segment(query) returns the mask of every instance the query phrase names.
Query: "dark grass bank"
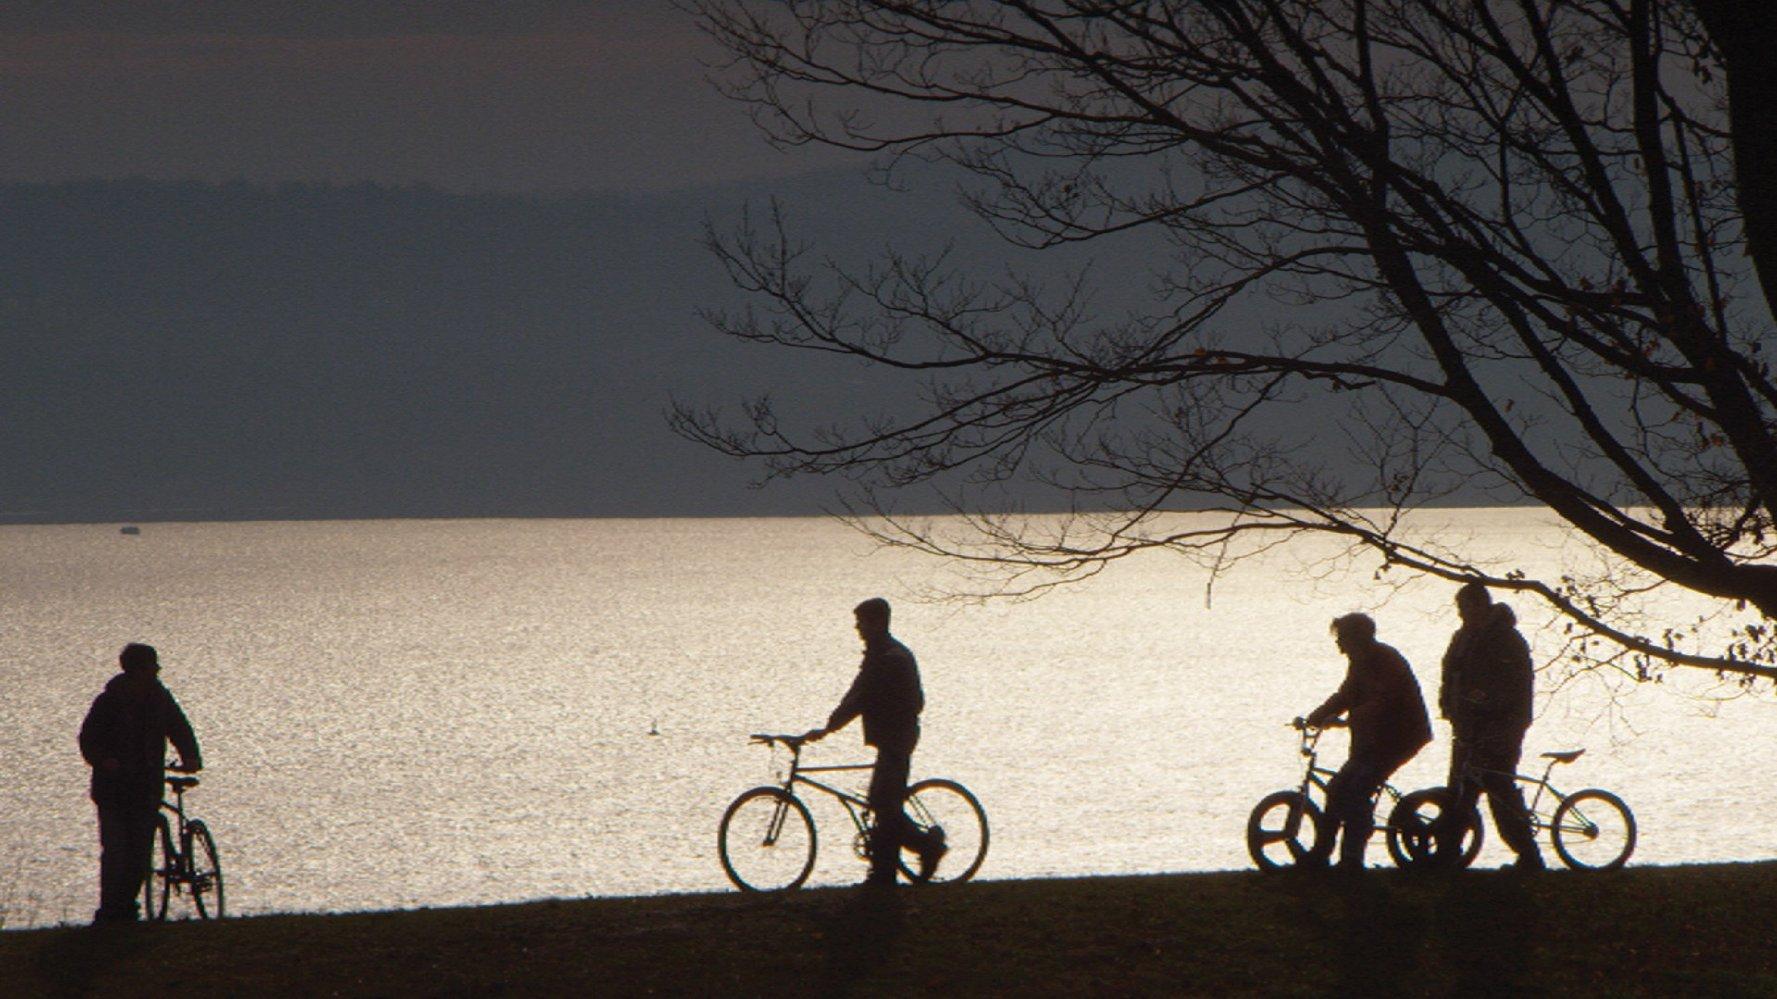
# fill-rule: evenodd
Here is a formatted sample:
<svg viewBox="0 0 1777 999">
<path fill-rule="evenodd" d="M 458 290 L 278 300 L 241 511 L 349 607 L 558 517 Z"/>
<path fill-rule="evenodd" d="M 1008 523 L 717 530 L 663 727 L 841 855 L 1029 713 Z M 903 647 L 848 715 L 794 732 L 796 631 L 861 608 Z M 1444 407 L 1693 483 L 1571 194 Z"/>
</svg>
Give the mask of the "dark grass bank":
<svg viewBox="0 0 1777 999">
<path fill-rule="evenodd" d="M 1620 872 L 1411 876 L 1380 870 L 1358 879 L 1250 872 L 980 883 L 929 890 L 817 890 L 770 898 L 730 894 L 554 901 L 493 907 L 340 915 L 274 916 L 110 930 L 68 928 L 0 933 L 0 991 L 8 995 L 516 994 L 857 995 L 921 994 L 1634 995 L 1777 995 L 1777 863 L 1633 868 Z"/>
</svg>

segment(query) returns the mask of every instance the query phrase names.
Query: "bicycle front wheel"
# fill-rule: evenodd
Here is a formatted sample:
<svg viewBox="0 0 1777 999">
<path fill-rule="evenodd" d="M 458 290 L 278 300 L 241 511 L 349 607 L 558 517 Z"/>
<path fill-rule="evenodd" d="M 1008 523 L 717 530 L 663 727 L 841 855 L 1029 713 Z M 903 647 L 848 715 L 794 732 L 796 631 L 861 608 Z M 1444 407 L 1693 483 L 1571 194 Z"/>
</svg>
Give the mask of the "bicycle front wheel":
<svg viewBox="0 0 1777 999">
<path fill-rule="evenodd" d="M 1402 797 L 1390 814 L 1386 829 L 1387 849 L 1397 866 L 1406 869 L 1434 865 L 1440 858 L 1436 837 L 1437 825 L 1444 820 L 1454 806 L 1452 793 L 1445 787 L 1433 787 L 1410 792 Z M 1471 808 L 1466 818 L 1459 845 L 1460 851 L 1455 866 L 1466 867 L 1472 864 L 1482 847 L 1485 833 L 1478 809 Z"/>
<path fill-rule="evenodd" d="M 142 889 L 144 918 L 154 920 L 166 920 L 171 889 L 179 877 L 179 860 L 169 822 L 164 814 L 159 817 L 153 839 L 150 865 Z"/>
<path fill-rule="evenodd" d="M 904 847 L 900 868 L 911 881 L 933 884 L 967 881 L 978 871 L 985 858 L 989 843 L 989 829 L 984 810 L 973 793 L 957 782 L 935 778 L 916 782 L 907 792 L 904 811 L 922 839 L 941 833 L 947 850 L 929 878 L 920 878 L 917 853 L 910 847 Z"/>
<path fill-rule="evenodd" d="M 814 867 L 816 848 L 813 819 L 804 803 L 779 787 L 765 786 L 746 791 L 731 804 L 721 819 L 718 838 L 720 859 L 729 879 L 741 890 L 760 892 L 790 890 L 804 883 Z"/>
<path fill-rule="evenodd" d="M 1623 801 L 1611 792 L 1598 789 L 1585 789 L 1567 797 L 1556 810 L 1551 821 L 1553 846 L 1569 868 L 1584 870 L 1619 868 L 1626 862 L 1636 845 L 1637 830 L 1633 815 Z"/>
<path fill-rule="evenodd" d="M 1319 808 L 1297 790 L 1281 790 L 1265 796 L 1253 809 L 1247 823 L 1246 838 L 1250 856 L 1261 871 L 1294 866 L 1309 852 L 1318 828 Z"/>
<path fill-rule="evenodd" d="M 200 918 L 222 918 L 225 913 L 225 890 L 223 874 L 213 836 L 202 821 L 193 821 L 188 825 L 185 855 L 190 865 L 186 884 Z"/>
</svg>

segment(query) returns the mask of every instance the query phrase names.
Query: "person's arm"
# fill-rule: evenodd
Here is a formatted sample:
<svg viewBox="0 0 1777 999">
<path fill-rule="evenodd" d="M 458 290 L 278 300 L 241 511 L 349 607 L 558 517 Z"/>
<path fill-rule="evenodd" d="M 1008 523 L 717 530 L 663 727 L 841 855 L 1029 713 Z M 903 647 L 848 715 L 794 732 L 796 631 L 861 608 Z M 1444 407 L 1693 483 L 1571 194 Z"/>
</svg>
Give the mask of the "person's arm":
<svg viewBox="0 0 1777 999">
<path fill-rule="evenodd" d="M 1349 680 L 1304 719 L 1307 724 L 1314 727 L 1323 727 L 1326 722 L 1336 718 L 1347 711 L 1350 705 Z"/>
<path fill-rule="evenodd" d="M 1475 714 L 1488 721 L 1527 720 L 1531 717 L 1534 686 L 1534 672 L 1527 641 L 1514 629 L 1503 634 L 1490 653 L 1486 682 L 1476 694 Z"/>
<path fill-rule="evenodd" d="M 1460 664 L 1457 658 L 1457 640 L 1453 637 L 1442 660 L 1438 701 L 1439 716 L 1447 720 L 1451 719 L 1451 710 L 1457 698 L 1457 689 L 1460 684 L 1459 668 Z"/>
<path fill-rule="evenodd" d="M 823 729 L 820 730 L 823 735 L 839 730 L 862 713 L 869 696 L 871 672 L 862 668 L 839 704 L 830 715 Z"/>
<path fill-rule="evenodd" d="M 201 770 L 203 766 L 200 748 L 192 728 L 185 714 L 175 698 L 169 692 L 168 697 L 169 713 L 168 717 L 167 736 L 180 755 L 180 764 L 177 769 L 189 773 Z"/>
</svg>

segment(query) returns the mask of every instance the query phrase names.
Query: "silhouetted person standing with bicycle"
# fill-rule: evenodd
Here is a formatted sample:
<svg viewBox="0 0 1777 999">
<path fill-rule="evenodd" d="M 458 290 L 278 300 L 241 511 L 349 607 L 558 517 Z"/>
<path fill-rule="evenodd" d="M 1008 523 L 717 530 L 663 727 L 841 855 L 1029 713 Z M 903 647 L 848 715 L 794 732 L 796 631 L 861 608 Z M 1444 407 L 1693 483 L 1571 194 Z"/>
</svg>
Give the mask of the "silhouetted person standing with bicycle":
<svg viewBox="0 0 1777 999">
<path fill-rule="evenodd" d="M 1441 715 L 1452 723 L 1453 741 L 1449 781 L 1455 800 L 1438 831 L 1438 856 L 1452 864 L 1460 853 L 1461 830 L 1455 818 L 1471 814 L 1483 789 L 1502 840 L 1518 855 L 1513 867 L 1522 870 L 1541 870 L 1544 866 L 1521 790 L 1513 778 L 1521 758 L 1523 740 L 1532 719 L 1534 672 L 1528 644 L 1516 628 L 1516 616 L 1508 605 L 1493 602 L 1485 587 L 1473 581 L 1460 588 L 1455 599 L 1461 622 L 1443 658 L 1439 705 Z"/>
<path fill-rule="evenodd" d="M 921 834 L 903 812 L 912 754 L 920 736 L 919 717 L 925 702 L 914 655 L 889 633 L 890 605 L 883 598 L 870 598 L 854 608 L 857 630 L 865 646 L 860 672 L 824 727 L 809 731 L 804 738 L 815 741 L 862 716 L 864 742 L 878 749 L 867 797 L 874 820 L 870 840 L 871 866 L 865 885 L 893 886 L 901 848 L 912 848 L 920 857 L 921 877 L 929 877 L 947 849 L 943 830 L 937 827 Z"/>
<path fill-rule="evenodd" d="M 1373 829 L 1373 796 L 1395 771 L 1431 740 L 1430 722 L 1418 683 L 1407 661 L 1394 648 L 1376 641 L 1376 624 L 1368 615 L 1355 613 L 1338 617 L 1330 625 L 1338 648 L 1348 659 L 1347 676 L 1339 689 L 1304 720 L 1307 725 L 1321 727 L 1342 716 L 1347 716 L 1351 734 L 1351 752 L 1346 762 L 1329 782 L 1326 811 L 1318 816 L 1314 846 L 1302 861 L 1304 867 L 1325 867 L 1333 850 L 1335 837 L 1341 831 L 1339 868 L 1352 871 L 1362 870 L 1365 850 Z"/>
<path fill-rule="evenodd" d="M 155 648 L 132 642 L 119 655 L 120 670 L 93 702 L 78 734 L 81 752 L 92 769 L 91 796 L 97 808 L 100 842 L 100 905 L 94 916 L 94 924 L 134 921 L 138 916 L 138 899 L 151 864 L 153 844 L 165 776 L 167 744 L 170 740 L 180 755 L 179 772 L 195 772 L 203 767 L 199 746 L 182 708 L 158 678 L 160 667 Z"/>
</svg>

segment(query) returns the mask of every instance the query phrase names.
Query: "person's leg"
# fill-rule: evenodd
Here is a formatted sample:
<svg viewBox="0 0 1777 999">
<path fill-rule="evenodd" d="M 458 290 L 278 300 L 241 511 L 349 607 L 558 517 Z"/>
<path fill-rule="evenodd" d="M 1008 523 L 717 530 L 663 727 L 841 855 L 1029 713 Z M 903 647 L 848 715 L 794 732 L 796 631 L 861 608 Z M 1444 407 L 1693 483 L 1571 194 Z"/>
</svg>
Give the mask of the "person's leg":
<svg viewBox="0 0 1777 999">
<path fill-rule="evenodd" d="M 1459 866 L 1462 834 L 1466 825 L 1465 818 L 1473 812 L 1482 789 L 1481 785 L 1469 777 L 1470 767 L 1477 764 L 1474 741 L 1465 735 L 1456 735 L 1453 739 L 1449 784 L 1453 799 L 1448 812 L 1437 819 L 1435 833 L 1437 846 L 1436 859 L 1447 866 Z"/>
<path fill-rule="evenodd" d="M 1517 856 L 1516 866 L 1528 869 L 1544 867 L 1521 787 L 1511 776 L 1516 771 L 1521 758 L 1523 732 L 1512 732 L 1485 739 L 1477 752 L 1477 763 L 1484 771 L 1482 782 L 1488 795 L 1490 811 L 1501 837 Z"/>
<path fill-rule="evenodd" d="M 1339 865 L 1344 868 L 1362 870 L 1368 842 L 1374 830 L 1374 797 L 1389 775 L 1399 764 L 1390 765 L 1370 760 L 1360 760 L 1354 769 L 1351 787 L 1347 793 L 1346 814 L 1341 818 L 1346 830 L 1341 844 Z"/>
<path fill-rule="evenodd" d="M 133 800 L 96 800 L 101 848 L 100 867 L 100 905 L 94 916 L 95 922 L 132 921 L 138 918 L 140 892 L 152 862 L 153 838 L 157 830 L 158 802 L 147 804 Z"/>
<path fill-rule="evenodd" d="M 1372 796 L 1386 777 L 1386 770 L 1372 761 L 1352 758 L 1329 781 L 1326 814 L 1309 862 L 1323 863 L 1333 848 L 1334 830 L 1343 829 L 1339 843 L 1340 866 L 1349 869 L 1361 869 L 1367 844 L 1373 829 L 1373 807 Z"/>
<path fill-rule="evenodd" d="M 1323 867 L 1329 862 L 1337 837 L 1339 821 L 1333 807 L 1334 791 L 1342 787 L 1337 773 L 1328 784 L 1328 795 L 1325 807 L 1314 816 L 1313 840 L 1307 853 L 1301 859 L 1298 865 L 1307 868 Z"/>
<path fill-rule="evenodd" d="M 899 850 L 906 840 L 909 822 L 904 813 L 903 808 L 910 768 L 910 754 L 879 749 L 867 797 L 874 819 L 870 845 L 871 855 L 871 870 L 869 882 L 892 885 L 897 871 Z"/>
</svg>

